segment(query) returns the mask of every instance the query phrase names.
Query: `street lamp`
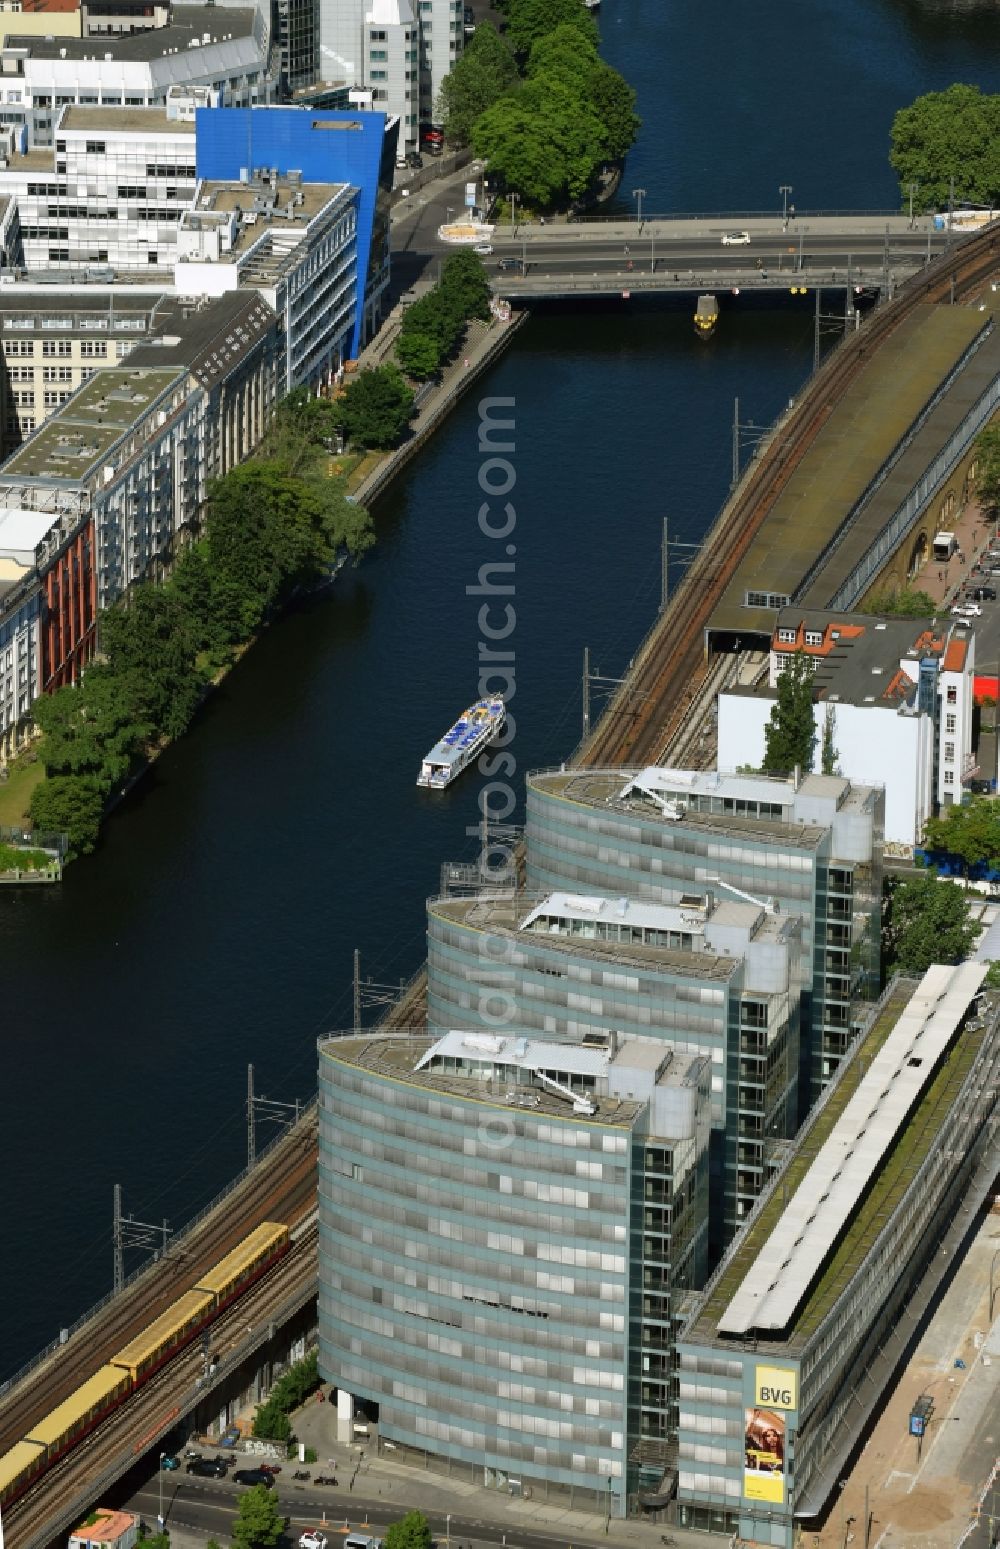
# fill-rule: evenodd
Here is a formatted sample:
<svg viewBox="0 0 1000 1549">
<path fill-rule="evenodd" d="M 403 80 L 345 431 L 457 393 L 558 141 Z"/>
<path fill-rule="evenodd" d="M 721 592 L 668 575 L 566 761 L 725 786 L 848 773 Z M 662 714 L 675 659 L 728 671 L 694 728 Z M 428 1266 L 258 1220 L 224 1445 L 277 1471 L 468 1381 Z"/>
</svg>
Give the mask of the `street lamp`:
<svg viewBox="0 0 1000 1549">
<path fill-rule="evenodd" d="M 632 190 L 633 198 L 637 200 L 638 207 L 637 218 L 640 230 L 641 232 L 642 224 L 642 201 L 648 191 L 644 188 L 637 188 Z"/>
<path fill-rule="evenodd" d="M 516 222 L 515 213 L 517 198 L 516 193 L 511 192 L 509 196 L 510 201 L 511 219 L 511 223 L 512 233 L 516 231 Z"/>
<path fill-rule="evenodd" d="M 451 1515 L 449 1512 L 446 1516 L 446 1542 L 449 1549 L 450 1549 L 450 1529 Z"/>
<path fill-rule="evenodd" d="M 164 1525 L 163 1500 L 163 1465 L 166 1455 L 162 1451 L 159 1456 L 159 1474 L 158 1478 L 159 1492 L 158 1527 L 162 1533 Z"/>
<path fill-rule="evenodd" d="M 788 214 L 788 205 L 789 197 L 792 193 L 793 189 L 791 185 L 781 185 L 778 190 L 783 199 L 783 210 L 782 215 L 783 221 L 787 226 Z"/>
<path fill-rule="evenodd" d="M 912 231 L 914 225 L 914 196 L 919 187 L 919 182 L 912 182 L 908 184 L 909 200 L 909 226 Z"/>
<path fill-rule="evenodd" d="M 995 1298 L 1000 1288 L 1000 1284 L 995 1287 L 994 1282 L 995 1267 L 1000 1257 L 1000 1248 L 994 1252 L 991 1260 L 990 1269 L 989 1310 L 989 1322 L 992 1323 L 993 1317 Z"/>
</svg>

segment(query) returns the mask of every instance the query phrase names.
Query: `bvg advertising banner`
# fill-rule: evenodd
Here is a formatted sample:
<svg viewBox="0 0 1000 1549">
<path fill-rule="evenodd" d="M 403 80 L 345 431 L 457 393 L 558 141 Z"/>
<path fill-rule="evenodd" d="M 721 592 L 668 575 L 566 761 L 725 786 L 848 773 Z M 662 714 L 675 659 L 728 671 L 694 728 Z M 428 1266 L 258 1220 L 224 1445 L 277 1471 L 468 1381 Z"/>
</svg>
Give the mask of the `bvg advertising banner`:
<svg viewBox="0 0 1000 1549">
<path fill-rule="evenodd" d="M 754 1406 L 745 1410 L 745 1464 L 743 1492 L 746 1499 L 784 1505 L 785 1417 L 779 1411 Z"/>
</svg>

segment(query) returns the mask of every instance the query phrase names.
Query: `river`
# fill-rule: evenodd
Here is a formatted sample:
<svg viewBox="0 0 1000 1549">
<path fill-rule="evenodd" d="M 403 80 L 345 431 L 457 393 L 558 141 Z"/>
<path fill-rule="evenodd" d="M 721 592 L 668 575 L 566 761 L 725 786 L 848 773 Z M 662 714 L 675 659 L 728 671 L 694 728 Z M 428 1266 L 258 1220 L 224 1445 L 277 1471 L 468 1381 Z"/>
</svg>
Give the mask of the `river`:
<svg viewBox="0 0 1000 1549">
<path fill-rule="evenodd" d="M 350 1020 L 352 949 L 379 983 L 411 975 L 423 958 L 423 908 L 444 859 L 469 855 L 478 791 L 472 775 L 442 796 L 415 790 L 419 758 L 476 690 L 477 599 L 465 593 L 483 564 L 500 557 L 478 526 L 478 399 L 490 395 L 515 399 L 516 611 L 516 755 L 519 773 L 565 756 L 579 736 L 582 646 L 605 675 L 619 675 L 656 612 L 660 586 L 659 539 L 665 515 L 675 540 L 697 540 L 728 488 L 733 397 L 746 418 L 768 423 L 800 386 L 812 362 L 812 301 L 800 310 L 729 312 L 709 346 L 693 339 L 688 306 L 541 312 L 376 509 L 379 546 L 362 567 L 272 629 L 107 825 L 97 854 L 70 867 L 62 888 L 0 894 L 4 1116 L 0 1137 L 5 1193 L 0 1372 L 10 1372 L 110 1287 L 112 1184 L 124 1185 L 125 1207 L 142 1220 L 184 1222 L 244 1163 L 246 1063 L 255 1063 L 258 1089 L 286 1101 L 314 1090 L 316 1036 Z M 911 0 L 788 0 L 749 10 L 726 0 L 604 0 L 600 18 L 606 57 L 636 84 L 644 125 L 619 198 L 643 186 L 646 211 L 777 208 L 783 182 L 803 209 L 890 206 L 898 199 L 886 156 L 892 112 L 920 92 L 961 79 L 1000 89 L 1000 17 L 991 6 Z"/>
</svg>

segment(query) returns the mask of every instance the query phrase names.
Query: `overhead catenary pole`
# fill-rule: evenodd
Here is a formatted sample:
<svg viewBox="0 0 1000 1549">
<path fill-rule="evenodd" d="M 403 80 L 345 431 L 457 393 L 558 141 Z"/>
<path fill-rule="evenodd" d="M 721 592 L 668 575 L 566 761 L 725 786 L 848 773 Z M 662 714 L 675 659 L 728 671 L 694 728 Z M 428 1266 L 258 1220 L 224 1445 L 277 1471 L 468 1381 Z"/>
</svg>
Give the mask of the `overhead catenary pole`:
<svg viewBox="0 0 1000 1549">
<path fill-rule="evenodd" d="M 254 1081 L 254 1067 L 252 1063 L 247 1066 L 247 1167 L 254 1167 L 256 1153 Z"/>
<path fill-rule="evenodd" d="M 661 611 L 667 607 L 669 592 L 669 518 L 664 515 L 662 529 L 661 560 Z"/>
<path fill-rule="evenodd" d="M 584 740 L 589 735 L 590 727 L 590 651 L 589 646 L 584 646 L 583 658 L 582 703 L 582 731 Z"/>
<path fill-rule="evenodd" d="M 353 1028 L 356 1033 L 361 1031 L 361 995 L 360 972 L 360 954 L 359 949 L 355 947 L 353 955 Z"/>
<path fill-rule="evenodd" d="M 734 400 L 734 411 L 732 433 L 732 485 L 735 486 L 738 482 L 740 473 L 739 436 L 739 399 L 737 395 Z"/>
<path fill-rule="evenodd" d="M 115 1294 L 121 1291 L 124 1285 L 124 1259 L 121 1210 L 121 1185 L 115 1183 L 113 1193 L 113 1290 Z"/>
<path fill-rule="evenodd" d="M 818 369 L 820 358 L 820 323 L 821 289 L 817 285 L 815 293 L 814 342 L 813 355 L 813 368 L 814 372 Z"/>
</svg>

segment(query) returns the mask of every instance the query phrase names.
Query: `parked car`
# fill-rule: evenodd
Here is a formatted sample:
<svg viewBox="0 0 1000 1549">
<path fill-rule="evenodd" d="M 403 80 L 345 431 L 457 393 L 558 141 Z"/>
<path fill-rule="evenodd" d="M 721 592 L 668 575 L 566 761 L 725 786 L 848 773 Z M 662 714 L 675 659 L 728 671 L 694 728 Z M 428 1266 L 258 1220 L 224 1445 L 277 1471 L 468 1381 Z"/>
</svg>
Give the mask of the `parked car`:
<svg viewBox="0 0 1000 1549">
<path fill-rule="evenodd" d="M 271 1474 L 262 1468 L 249 1469 L 237 1470 L 233 1476 L 234 1482 L 241 1485 L 254 1486 L 261 1484 L 268 1488 L 273 1488 L 274 1480 Z"/>
<path fill-rule="evenodd" d="M 982 610 L 980 606 L 974 603 L 961 603 L 954 605 L 951 609 L 951 616 L 962 619 L 968 619 L 981 616 Z"/>
<path fill-rule="evenodd" d="M 317 1530 L 306 1530 L 299 1539 L 299 1549 L 327 1549 L 328 1540 L 325 1534 Z"/>
<path fill-rule="evenodd" d="M 229 1427 L 223 1434 L 220 1439 L 219 1445 L 223 1448 L 232 1448 L 239 1442 L 241 1434 L 238 1427 Z"/>
<path fill-rule="evenodd" d="M 523 268 L 522 259 L 514 257 L 501 257 L 498 262 L 498 269 L 503 272 L 514 271 L 522 272 Z"/>
<path fill-rule="evenodd" d="M 475 244 L 473 249 L 474 253 L 483 257 L 492 255 L 493 251 L 492 245 L 488 242 L 482 242 Z"/>
<path fill-rule="evenodd" d="M 173 1455 L 163 1455 L 161 1458 L 161 1468 L 165 1471 L 175 1471 L 180 1469 L 181 1465 L 180 1459 Z"/>
<path fill-rule="evenodd" d="M 217 1478 L 225 1478 L 227 1474 L 227 1465 L 224 1459 L 215 1457 L 199 1457 L 188 1462 L 186 1466 L 187 1474 L 200 1477 Z"/>
<path fill-rule="evenodd" d="M 983 599 L 990 600 L 997 600 L 997 589 L 991 586 L 984 586 L 980 588 Z"/>
<path fill-rule="evenodd" d="M 751 240 L 749 232 L 744 231 L 734 231 L 723 234 L 721 241 L 722 245 L 727 246 L 736 246 L 749 245 Z"/>
</svg>

